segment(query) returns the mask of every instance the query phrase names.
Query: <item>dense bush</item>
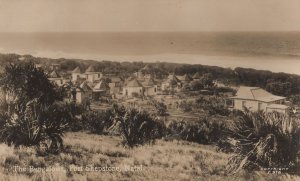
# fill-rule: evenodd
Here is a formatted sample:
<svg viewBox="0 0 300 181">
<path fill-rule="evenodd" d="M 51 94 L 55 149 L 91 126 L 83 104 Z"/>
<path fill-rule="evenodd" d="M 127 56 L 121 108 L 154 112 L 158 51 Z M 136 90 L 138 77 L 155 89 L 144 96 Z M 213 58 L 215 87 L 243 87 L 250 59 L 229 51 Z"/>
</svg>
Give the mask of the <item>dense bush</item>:
<svg viewBox="0 0 300 181">
<path fill-rule="evenodd" d="M 294 172 L 297 167 L 297 159 L 299 159 L 300 149 L 300 133 L 299 126 L 296 126 L 295 119 L 279 113 L 261 113 L 263 112 L 256 113 L 246 112 L 236 120 L 230 129 L 230 143 L 228 140 L 229 148 L 236 153 L 229 161 L 229 170 L 235 172 L 239 171 L 240 169 L 257 170 L 262 168 L 279 167 L 289 168 L 288 172 Z"/>
<path fill-rule="evenodd" d="M 148 112 L 138 109 L 134 107 L 126 107 L 122 106 L 114 105 L 113 112 L 114 125 L 119 127 L 120 132 L 123 140 L 123 144 L 130 147 L 134 147 L 135 146 L 153 142 L 155 139 L 160 138 L 164 135 L 165 131 L 165 127 L 163 123 L 152 117 Z"/>
<path fill-rule="evenodd" d="M 17 146 L 23 145 L 26 146 L 36 146 L 45 148 L 51 151 L 58 151 L 63 145 L 62 135 L 68 128 L 68 126 L 73 117 L 70 112 L 70 106 L 62 103 L 56 103 L 49 106 L 45 106 L 39 105 L 36 101 L 32 101 L 27 103 L 26 107 L 19 108 L 14 110 L 12 115 L 6 114 L 1 116 L 0 123 L 0 127 L 2 128 L 0 132 L 0 140 L 10 145 L 13 144 Z"/>
<path fill-rule="evenodd" d="M 84 125 L 84 129 L 91 131 L 91 133 L 101 134 L 106 132 L 105 131 L 113 125 L 112 116 L 112 110 L 108 109 L 109 110 L 97 111 L 89 111 L 83 114 L 82 117 L 82 124 Z"/>
<path fill-rule="evenodd" d="M 227 116 L 231 113 L 230 112 L 226 107 L 225 104 L 225 100 L 221 99 L 223 98 L 215 97 L 208 97 L 200 96 L 200 97 L 196 99 L 195 103 L 195 107 L 198 108 L 203 109 L 203 110 L 208 112 L 209 115 L 216 115 Z"/>
<path fill-rule="evenodd" d="M 157 101 L 153 99 L 152 98 L 151 103 L 155 108 L 158 116 L 166 116 L 167 114 L 167 105 L 160 101 Z"/>
<path fill-rule="evenodd" d="M 181 111 L 185 112 L 189 112 L 192 111 L 193 104 L 191 103 L 193 102 L 189 102 L 184 100 L 178 103 L 178 107 Z"/>
<path fill-rule="evenodd" d="M 168 137 L 180 139 L 195 142 L 202 144 L 217 143 L 222 137 L 226 135 L 226 131 L 225 126 L 222 122 L 215 120 L 209 120 L 206 118 L 193 122 L 190 122 L 182 120 L 183 121 L 175 121 L 170 123 L 167 127 Z"/>
</svg>

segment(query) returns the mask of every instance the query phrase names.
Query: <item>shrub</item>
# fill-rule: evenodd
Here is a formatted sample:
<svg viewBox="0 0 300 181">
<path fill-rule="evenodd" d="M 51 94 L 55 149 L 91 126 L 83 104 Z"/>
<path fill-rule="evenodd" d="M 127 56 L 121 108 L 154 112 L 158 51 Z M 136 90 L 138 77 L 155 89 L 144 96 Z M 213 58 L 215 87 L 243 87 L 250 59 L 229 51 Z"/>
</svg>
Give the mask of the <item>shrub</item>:
<svg viewBox="0 0 300 181">
<path fill-rule="evenodd" d="M 132 147 L 144 144 L 153 142 L 155 139 L 160 138 L 164 135 L 165 131 L 164 124 L 160 122 L 156 119 L 152 117 L 149 113 L 143 110 L 138 109 L 134 107 L 127 107 L 115 105 L 114 104 L 113 109 L 114 126 L 118 126 L 123 140 L 122 143 L 127 146 Z"/>
<path fill-rule="evenodd" d="M 206 98 L 202 96 L 200 96 L 200 97 L 196 99 L 195 104 L 196 104 L 195 107 L 198 108 L 202 109 L 207 112 L 208 112 L 209 115 L 215 115 L 228 116 L 230 113 L 230 111 L 226 108 L 225 103 L 225 101 L 221 98 L 212 97 Z"/>
<path fill-rule="evenodd" d="M 300 130 L 295 124 L 295 119 L 279 113 L 261 113 L 263 112 L 253 113 L 247 111 L 235 121 L 230 129 L 231 131 L 230 135 L 233 140 L 230 144 L 232 150 L 236 153 L 229 161 L 229 165 L 228 169 L 233 172 L 237 172 L 241 169 L 253 170 L 257 170 L 261 168 L 278 167 L 288 167 L 290 172 L 296 171 L 297 163 L 297 159 L 299 159 L 300 137 Z"/>
<path fill-rule="evenodd" d="M 167 105 L 162 102 L 157 101 L 153 99 L 152 98 L 151 102 L 154 106 L 156 109 L 158 117 L 159 116 L 166 116 L 167 114 Z"/>
<path fill-rule="evenodd" d="M 202 144 L 217 143 L 225 134 L 225 126 L 222 122 L 214 120 L 210 120 L 210 121 L 206 118 L 202 119 L 195 122 L 190 122 L 182 120 L 183 121 L 175 121 L 170 123 L 167 128 L 168 130 L 168 137 L 171 137 L 188 141 L 195 142 Z"/>
<path fill-rule="evenodd" d="M 192 111 L 192 107 L 193 107 L 191 102 L 188 102 L 184 100 L 184 101 L 179 102 L 178 107 L 181 111 L 185 112 L 189 112 Z"/>
<path fill-rule="evenodd" d="M 109 110 L 97 111 L 89 111 L 83 114 L 82 117 L 82 123 L 84 126 L 85 124 L 84 129 L 91 131 L 91 133 L 101 134 L 105 132 L 106 130 L 107 129 L 112 126 L 113 123 L 112 118 L 112 110 L 108 109 Z"/>
</svg>

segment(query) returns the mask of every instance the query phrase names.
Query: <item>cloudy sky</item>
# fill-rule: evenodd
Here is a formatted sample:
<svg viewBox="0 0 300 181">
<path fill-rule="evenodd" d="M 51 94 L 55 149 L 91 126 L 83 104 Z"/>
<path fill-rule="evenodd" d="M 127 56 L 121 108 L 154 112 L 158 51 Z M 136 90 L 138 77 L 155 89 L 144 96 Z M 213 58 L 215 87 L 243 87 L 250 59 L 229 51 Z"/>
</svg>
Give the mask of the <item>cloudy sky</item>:
<svg viewBox="0 0 300 181">
<path fill-rule="evenodd" d="M 0 0 L 0 32 L 21 31 L 19 32 L 70 31 L 254 31 L 300 31 L 300 0 L 194 0 Z"/>
</svg>

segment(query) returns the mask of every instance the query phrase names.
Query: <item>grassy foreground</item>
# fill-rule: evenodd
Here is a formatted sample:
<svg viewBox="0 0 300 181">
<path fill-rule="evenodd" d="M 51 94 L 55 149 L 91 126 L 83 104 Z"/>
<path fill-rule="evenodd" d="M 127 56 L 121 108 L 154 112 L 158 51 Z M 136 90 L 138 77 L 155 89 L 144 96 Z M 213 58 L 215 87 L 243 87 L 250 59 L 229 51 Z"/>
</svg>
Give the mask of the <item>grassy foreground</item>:
<svg viewBox="0 0 300 181">
<path fill-rule="evenodd" d="M 113 136 L 103 136 L 78 132 L 76 133 L 67 133 L 64 139 L 65 147 L 63 151 L 57 155 L 40 156 L 33 148 L 28 148 L 24 147 L 18 148 L 9 147 L 3 144 L 0 145 L 0 180 L 17 180 L 21 181 L 32 180 L 49 180 L 53 181 L 76 180 L 140 180 L 225 180 L 300 180 L 299 176 L 291 176 L 286 174 L 274 175 L 263 172 L 259 172 L 249 173 L 245 171 L 232 175 L 226 172 L 227 159 L 230 155 L 215 151 L 215 147 L 182 141 L 169 141 L 159 140 L 153 145 L 146 145 L 131 149 L 125 148 L 119 144 L 121 138 Z"/>
</svg>

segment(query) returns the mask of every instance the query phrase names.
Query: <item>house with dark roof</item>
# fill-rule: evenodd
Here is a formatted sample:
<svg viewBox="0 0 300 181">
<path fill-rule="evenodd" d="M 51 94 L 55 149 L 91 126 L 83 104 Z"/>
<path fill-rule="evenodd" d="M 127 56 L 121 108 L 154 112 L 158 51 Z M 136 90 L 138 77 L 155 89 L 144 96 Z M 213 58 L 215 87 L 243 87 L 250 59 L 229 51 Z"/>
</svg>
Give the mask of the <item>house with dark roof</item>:
<svg viewBox="0 0 300 181">
<path fill-rule="evenodd" d="M 110 90 L 110 94 L 117 94 L 121 92 L 124 82 L 122 78 L 117 76 L 113 76 L 108 78 L 112 81 L 109 84 Z"/>
<path fill-rule="evenodd" d="M 199 72 L 197 72 L 191 77 L 195 80 L 200 80 L 201 76 Z"/>
<path fill-rule="evenodd" d="M 144 95 L 144 88 L 141 82 L 135 78 L 134 78 L 130 80 L 128 80 L 128 81 L 123 88 L 123 96 L 128 97 L 133 97 L 135 94 L 140 96 Z"/>
<path fill-rule="evenodd" d="M 274 95 L 261 88 L 257 87 L 249 87 L 241 86 L 238 90 L 236 96 L 234 96 L 229 98 L 233 100 L 233 108 L 239 110 L 243 110 L 247 109 L 254 112 L 257 111 L 272 112 L 274 111 L 283 113 L 287 113 L 289 107 L 285 105 L 284 105 L 286 98 L 281 96 Z"/>
<path fill-rule="evenodd" d="M 96 84 L 95 85 L 93 88 L 93 100 L 100 100 L 98 99 L 102 96 L 106 96 L 109 95 L 109 91 L 110 89 L 108 84 L 103 80 L 102 80 Z"/>
</svg>

